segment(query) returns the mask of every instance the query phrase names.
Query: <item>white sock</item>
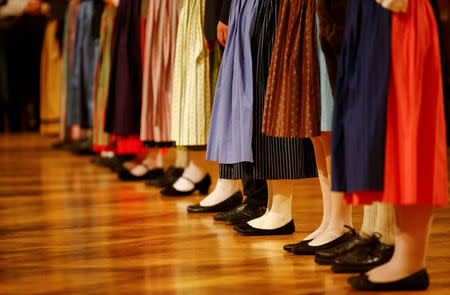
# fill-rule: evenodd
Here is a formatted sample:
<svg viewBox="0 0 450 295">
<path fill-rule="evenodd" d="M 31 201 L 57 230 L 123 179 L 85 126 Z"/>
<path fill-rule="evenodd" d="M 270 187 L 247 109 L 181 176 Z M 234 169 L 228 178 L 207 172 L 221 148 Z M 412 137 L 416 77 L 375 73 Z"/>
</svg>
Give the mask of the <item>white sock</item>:
<svg viewBox="0 0 450 295">
<path fill-rule="evenodd" d="M 186 167 L 183 173 L 182 177 L 179 178 L 173 185 L 173 187 L 177 190 L 183 192 L 190 191 L 195 188 L 195 184 L 199 182 L 205 177 L 206 173 L 203 169 L 195 165 L 194 161 L 190 161 L 189 165 Z"/>
<path fill-rule="evenodd" d="M 374 232 L 379 232 L 381 235 L 380 242 L 390 245 L 395 245 L 396 227 L 396 223 L 395 210 L 394 205 L 390 204 L 386 204 L 377 202 L 376 204 L 377 208 L 376 224 L 374 227 Z M 414 218 L 413 216 L 410 218 Z"/>
<path fill-rule="evenodd" d="M 238 182 L 235 180 L 223 179 L 219 179 L 213 192 L 211 193 L 200 202 L 200 206 L 208 207 L 216 205 L 224 201 L 230 197 L 239 190 Z"/>
<path fill-rule="evenodd" d="M 147 167 L 144 165 L 139 164 L 134 167 L 130 169 L 130 173 L 135 176 L 139 177 L 145 175 L 148 171 Z"/>
<path fill-rule="evenodd" d="M 188 152 L 186 151 L 181 150 L 177 150 L 176 153 L 176 160 L 174 166 L 178 168 L 185 168 L 187 164 Z"/>
<path fill-rule="evenodd" d="M 100 153 L 100 157 L 102 158 L 106 158 L 110 159 L 114 157 L 115 153 L 114 155 L 114 152 L 110 151 L 103 151 Z"/>
<path fill-rule="evenodd" d="M 370 204 L 372 205 L 365 205 L 364 208 L 364 212 L 363 221 L 359 234 L 365 238 L 369 238 L 373 235 L 377 217 L 377 204 L 375 203 Z"/>
<path fill-rule="evenodd" d="M 248 222 L 248 224 L 255 228 L 262 229 L 267 229 L 267 230 L 279 228 L 289 223 L 292 219 L 292 195 L 287 196 L 285 195 L 278 194 L 273 197 L 271 209 L 267 211 L 265 215 L 261 217 Z"/>
</svg>

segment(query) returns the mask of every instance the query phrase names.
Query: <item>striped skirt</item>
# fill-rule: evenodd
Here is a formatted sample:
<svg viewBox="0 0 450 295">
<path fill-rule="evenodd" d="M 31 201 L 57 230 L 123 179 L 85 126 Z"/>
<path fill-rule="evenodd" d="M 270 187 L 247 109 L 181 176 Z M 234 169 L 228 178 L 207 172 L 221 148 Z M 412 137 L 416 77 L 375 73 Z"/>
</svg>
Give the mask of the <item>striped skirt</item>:
<svg viewBox="0 0 450 295">
<path fill-rule="evenodd" d="M 60 127 L 59 131 L 61 140 L 65 140 L 71 138 L 70 130 L 67 121 L 68 104 L 67 103 L 68 87 L 70 84 L 70 74 L 72 61 L 73 51 L 73 47 L 75 36 L 75 29 L 79 5 L 78 0 L 71 0 L 68 5 L 66 11 L 65 22 L 64 26 L 63 49 L 63 60 L 61 80 L 61 100 L 60 123 Z"/>
<path fill-rule="evenodd" d="M 98 56 L 98 38 L 95 38 L 93 33 L 94 7 L 94 0 L 87 0 L 81 2 L 77 18 L 77 22 L 75 30 L 75 37 L 73 53 L 73 59 L 71 69 L 71 76 L 70 80 L 67 104 L 68 106 L 67 119 L 68 125 L 79 125 L 83 128 L 92 128 L 93 124 L 93 97 L 94 79 Z"/>
<path fill-rule="evenodd" d="M 142 111 L 141 118 L 141 130 L 140 139 L 150 146 L 172 145 L 171 128 L 171 118 L 173 66 L 175 55 L 175 46 L 180 4 L 180 0 L 172 1 L 159 0 L 149 2 L 147 18 L 145 49 L 145 60 L 143 78 Z"/>
<path fill-rule="evenodd" d="M 253 111 L 253 134 L 252 139 L 253 163 L 247 162 L 243 162 L 235 164 L 221 164 L 219 170 L 220 178 L 231 179 L 241 179 L 246 175 L 252 175 L 256 179 L 296 179 L 317 177 L 317 172 L 314 151 L 311 141 L 307 139 L 269 137 L 261 133 L 263 117 L 266 87 L 271 59 L 276 33 L 279 5 L 279 0 L 275 1 L 269 0 L 261 0 L 259 5 L 252 42 L 252 57 L 254 62 L 253 79 L 254 90 Z"/>
<path fill-rule="evenodd" d="M 109 85 L 111 60 L 111 53 L 112 35 L 115 17 L 116 15 L 116 8 L 112 6 L 109 6 L 104 9 L 101 24 L 99 57 L 96 72 L 94 84 L 94 114 L 93 137 L 94 149 L 99 151 L 110 145 L 110 135 L 104 131 L 105 116 Z"/>
</svg>

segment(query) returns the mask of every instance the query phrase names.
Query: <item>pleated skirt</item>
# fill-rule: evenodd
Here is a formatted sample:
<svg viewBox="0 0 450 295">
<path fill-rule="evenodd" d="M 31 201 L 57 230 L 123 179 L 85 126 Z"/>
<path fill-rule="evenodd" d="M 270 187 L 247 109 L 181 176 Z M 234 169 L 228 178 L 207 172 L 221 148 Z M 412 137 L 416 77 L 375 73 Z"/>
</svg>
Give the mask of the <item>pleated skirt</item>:
<svg viewBox="0 0 450 295">
<path fill-rule="evenodd" d="M 69 139 L 71 135 L 69 125 L 67 119 L 67 115 L 69 111 L 68 96 L 71 74 L 70 76 L 73 57 L 73 48 L 75 36 L 75 30 L 78 11 L 79 7 L 79 3 L 75 0 L 71 0 L 68 5 L 66 9 L 66 14 L 64 23 L 63 46 L 63 61 L 61 77 L 61 100 L 60 123 L 60 127 L 59 131 L 61 140 L 65 140 Z"/>
<path fill-rule="evenodd" d="M 304 178 L 317 177 L 317 172 L 313 147 L 310 139 L 286 138 L 278 138 L 267 136 L 261 133 L 266 88 L 270 64 L 275 40 L 280 0 L 260 0 L 259 6 L 256 18 L 254 33 L 252 37 L 253 81 L 254 91 L 252 123 L 252 147 L 254 158 L 253 163 L 245 162 L 234 164 L 221 164 L 219 170 L 220 178 L 231 179 L 241 179 L 248 175 L 252 175 L 256 179 L 299 179 Z"/>
<path fill-rule="evenodd" d="M 215 91 L 214 102 L 211 120 L 206 159 L 224 164 L 233 164 L 241 162 L 253 162 L 252 144 L 253 106 L 254 93 L 253 84 L 253 68 L 251 39 L 258 10 L 259 0 L 234 0 L 230 6 L 229 29 L 227 42 L 223 56 L 218 79 Z"/>
<path fill-rule="evenodd" d="M 110 134 L 104 131 L 106 110 L 109 87 L 111 67 L 111 53 L 112 35 L 117 9 L 112 6 L 108 6 L 103 11 L 100 28 L 100 32 L 99 55 L 94 83 L 94 114 L 93 137 L 94 150 L 100 151 L 106 149 L 110 144 Z"/>
<path fill-rule="evenodd" d="M 175 47 L 178 22 L 178 17 L 181 0 L 172 1 L 157 0 L 149 2 L 146 27 L 145 58 L 143 80 L 141 126 L 140 138 L 147 146 L 163 146 L 172 145 L 171 126 L 172 92 L 173 90 L 173 70 L 175 55 Z"/>
<path fill-rule="evenodd" d="M 111 70 L 105 120 L 105 131 L 111 133 L 122 136 L 135 135 L 139 136 L 140 132 L 141 105 L 142 103 L 142 61 L 141 38 L 141 21 L 140 12 L 141 0 L 135 1 L 120 1 L 117 11 L 113 32 L 111 54 Z"/>
<path fill-rule="evenodd" d="M 44 37 L 41 59 L 40 90 L 40 134 L 58 134 L 59 132 L 61 104 L 61 82 L 62 60 L 62 54 L 59 42 L 56 37 L 56 33 L 58 29 L 59 24 L 57 20 L 50 20 L 47 25 Z"/>
<path fill-rule="evenodd" d="M 179 17 L 176 42 L 173 83 L 172 118 L 172 138 L 176 143 L 177 146 L 182 146 L 188 149 L 193 149 L 201 147 L 206 147 L 207 143 L 211 116 L 212 100 L 212 93 L 211 89 L 215 83 L 211 77 L 210 67 L 215 67 L 220 63 L 219 59 L 213 58 L 214 64 L 211 64 L 210 54 L 208 52 L 204 43 L 204 24 L 205 0 L 182 0 Z"/>
<path fill-rule="evenodd" d="M 385 134 L 385 157 L 377 159 L 386 163 L 383 176 L 384 186 L 381 191 L 360 191 L 346 194 L 347 201 L 357 204 L 365 204 L 375 201 L 404 205 L 425 205 L 444 206 L 448 205 L 448 186 L 447 163 L 446 132 L 441 57 L 438 27 L 432 6 L 429 1 L 416 0 L 409 0 L 407 13 L 392 13 L 391 44 L 389 50 L 391 55 L 390 76 L 387 97 L 387 109 Z M 348 128 L 347 132 L 353 132 Z"/>
<path fill-rule="evenodd" d="M 332 146 L 332 189 L 336 191 L 351 192 L 363 190 L 383 190 L 384 162 L 386 122 L 386 108 L 391 56 L 391 13 L 372 0 L 348 0 L 345 35 L 337 77 L 335 95 L 335 107 L 333 117 Z"/>
<path fill-rule="evenodd" d="M 321 105 L 319 92 L 319 75 L 316 20 L 316 1 L 306 0 L 282 0 L 277 32 L 268 81 L 262 129 L 263 133 L 270 136 L 296 138 L 305 138 L 319 136 L 321 131 Z"/>
<path fill-rule="evenodd" d="M 69 86 L 67 121 L 68 125 L 79 125 L 83 128 L 93 128 L 93 113 L 94 105 L 93 101 L 95 69 L 97 64 L 99 44 L 99 40 L 93 36 L 92 27 L 94 7 L 94 0 L 81 1 L 77 17 L 73 54 L 73 59 L 71 69 L 70 88 Z"/>
</svg>

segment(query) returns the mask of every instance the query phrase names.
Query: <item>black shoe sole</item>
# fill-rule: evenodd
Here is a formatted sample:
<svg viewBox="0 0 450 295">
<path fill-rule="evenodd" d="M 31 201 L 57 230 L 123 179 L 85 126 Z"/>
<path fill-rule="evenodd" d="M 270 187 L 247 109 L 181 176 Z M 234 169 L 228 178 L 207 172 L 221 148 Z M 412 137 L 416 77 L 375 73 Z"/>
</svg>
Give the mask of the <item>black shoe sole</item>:
<svg viewBox="0 0 450 295">
<path fill-rule="evenodd" d="M 348 265 L 341 265 L 333 264 L 331 270 L 335 273 L 365 273 L 379 265 L 365 266 L 367 267 Z"/>
<path fill-rule="evenodd" d="M 315 264 L 322 265 L 332 265 L 333 262 L 335 258 L 329 259 L 330 258 L 326 259 L 328 258 L 323 258 L 316 256 L 314 260 L 317 263 Z"/>
</svg>

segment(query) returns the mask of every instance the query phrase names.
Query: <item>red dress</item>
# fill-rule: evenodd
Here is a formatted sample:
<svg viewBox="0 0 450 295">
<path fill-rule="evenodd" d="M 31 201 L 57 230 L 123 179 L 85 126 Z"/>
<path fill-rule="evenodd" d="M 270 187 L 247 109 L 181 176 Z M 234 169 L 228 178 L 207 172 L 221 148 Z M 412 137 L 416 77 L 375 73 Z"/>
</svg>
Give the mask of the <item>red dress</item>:
<svg viewBox="0 0 450 295">
<path fill-rule="evenodd" d="M 394 204 L 409 205 L 413 204 L 443 206 L 448 205 L 448 186 L 446 132 L 440 47 L 437 22 L 430 1 L 416 0 L 409 0 L 409 5 L 406 13 L 392 13 L 391 70 L 388 94 L 384 192 L 358 192 L 351 194 L 346 194 L 347 201 L 354 204 L 366 204 L 376 201 Z"/>
</svg>

